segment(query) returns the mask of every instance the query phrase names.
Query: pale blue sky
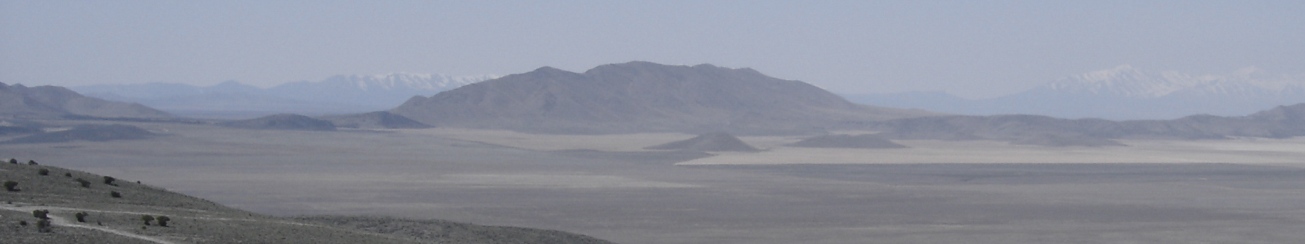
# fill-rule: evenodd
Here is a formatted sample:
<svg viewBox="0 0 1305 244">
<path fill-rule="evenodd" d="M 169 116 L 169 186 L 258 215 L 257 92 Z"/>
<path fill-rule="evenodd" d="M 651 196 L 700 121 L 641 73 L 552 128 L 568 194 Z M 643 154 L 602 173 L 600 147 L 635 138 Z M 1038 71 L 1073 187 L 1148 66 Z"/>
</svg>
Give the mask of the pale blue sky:
<svg viewBox="0 0 1305 244">
<path fill-rule="evenodd" d="M 716 1 L 706 0 L 684 1 L 18 1 L 0 0 L 0 82 L 70 86 L 109 83 L 174 82 L 206 85 L 231 79 L 262 86 L 300 80 L 319 80 L 335 74 L 373 74 L 395 72 L 441 73 L 454 75 L 522 73 L 545 65 L 578 72 L 602 64 L 639 60 L 670 64 L 714 64 L 727 67 L 750 67 L 779 78 L 805 81 L 843 94 L 910 91 L 945 91 L 969 97 L 985 97 L 1017 92 L 1060 77 L 1127 64 L 1144 69 L 1169 70 L 1201 74 L 1221 74 L 1252 65 L 1276 73 L 1305 74 L 1305 1 Z"/>
</svg>

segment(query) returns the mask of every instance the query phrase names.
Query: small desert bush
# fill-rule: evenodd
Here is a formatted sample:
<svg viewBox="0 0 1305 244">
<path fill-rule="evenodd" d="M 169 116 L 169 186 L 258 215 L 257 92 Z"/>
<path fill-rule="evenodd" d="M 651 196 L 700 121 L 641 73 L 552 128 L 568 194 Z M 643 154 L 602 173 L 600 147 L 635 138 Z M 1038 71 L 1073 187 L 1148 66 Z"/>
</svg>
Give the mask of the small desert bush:
<svg viewBox="0 0 1305 244">
<path fill-rule="evenodd" d="M 147 226 L 150 225 L 150 222 L 155 220 L 156 219 L 152 216 L 148 215 L 142 215 L 141 218 L 141 220 L 145 223 L 143 224 Z"/>
<path fill-rule="evenodd" d="M 49 233 L 53 230 L 51 230 L 52 224 L 51 226 L 51 221 L 47 219 L 40 219 L 42 220 L 38 220 L 37 224 L 38 232 L 43 233 Z"/>
<path fill-rule="evenodd" d="M 85 219 L 88 215 L 86 212 L 79 212 L 75 214 L 75 217 L 78 222 L 86 222 Z"/>
<path fill-rule="evenodd" d="M 156 219 L 158 223 L 158 225 L 162 227 L 166 227 L 168 226 L 167 224 L 170 220 L 170 218 L 166 216 L 158 216 Z"/>
</svg>

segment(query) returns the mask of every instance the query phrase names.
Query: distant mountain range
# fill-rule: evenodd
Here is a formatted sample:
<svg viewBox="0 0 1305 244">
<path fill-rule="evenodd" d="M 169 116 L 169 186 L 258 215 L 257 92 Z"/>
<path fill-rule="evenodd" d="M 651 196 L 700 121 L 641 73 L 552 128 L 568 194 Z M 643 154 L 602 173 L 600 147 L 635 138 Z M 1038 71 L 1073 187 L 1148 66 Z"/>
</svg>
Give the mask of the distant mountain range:
<svg viewBox="0 0 1305 244">
<path fill-rule="evenodd" d="M 1007 141 L 1015 144 L 1053 146 L 1124 146 L 1113 139 L 1225 139 L 1235 137 L 1286 138 L 1305 136 L 1305 103 L 1286 106 L 1279 106 L 1244 116 L 1231 116 L 1195 115 L 1169 120 L 1139 120 L 1115 121 L 1100 119 L 1063 119 L 1037 115 L 939 116 L 922 117 L 873 122 L 865 122 L 863 128 L 880 132 L 880 136 L 892 139 L 913 140 L 986 140 Z"/>
<path fill-rule="evenodd" d="M 427 97 L 415 97 L 389 111 L 432 126 L 514 130 L 543 133 L 714 132 L 725 132 L 745 134 L 824 132 L 846 121 L 882 120 L 930 115 L 925 112 L 856 105 L 822 89 L 803 82 L 773 78 L 751 69 L 730 69 L 710 65 L 682 66 L 664 65 L 646 62 L 601 65 L 580 74 L 548 67 L 464 86 Z"/>
<path fill-rule="evenodd" d="M 266 89 L 231 81 L 209 86 L 200 86 L 172 83 L 153 83 L 118 85 L 96 85 L 75 87 L 71 89 L 90 96 L 111 100 L 138 103 L 188 117 L 229 118 L 248 118 L 281 113 L 293 113 L 315 115 L 357 113 L 382 110 L 391 108 L 414 96 L 426 96 L 450 89 L 497 77 L 492 75 L 466 76 L 454 76 L 431 74 L 392 73 L 381 75 L 338 75 L 319 81 L 301 81 L 287 83 Z"/>
<path fill-rule="evenodd" d="M 1265 108 L 1305 102 L 1305 76 L 1274 75 L 1255 68 L 1248 68 L 1226 75 L 1194 75 L 1175 72 L 1159 72 L 1135 69 L 1127 64 L 1113 68 L 1062 78 L 1021 93 L 991 99 L 969 100 L 938 92 L 916 92 L 889 94 L 845 95 L 848 99 L 859 103 L 891 107 L 914 108 L 947 113 L 975 115 L 1016 114 L 1033 114 L 1067 118 L 1099 118 L 1119 120 L 1136 119 L 1170 119 L 1196 114 L 1227 116 L 1246 115 Z"/>
<path fill-rule="evenodd" d="M 117 118 L 167 118 L 173 115 L 138 104 L 120 102 L 114 102 L 96 98 L 84 96 L 66 88 L 55 86 L 43 86 L 29 87 L 19 84 L 9 85 L 0 82 L 0 118 L 53 118 L 76 117 Z"/>
<path fill-rule="evenodd" d="M 827 137 L 811 143 L 817 145 L 886 144 L 882 139 L 909 140 L 993 140 L 1025 145 L 1062 146 L 1126 146 L 1115 139 L 1223 139 L 1237 137 L 1282 138 L 1305 136 L 1305 103 L 1270 108 L 1242 116 L 1193 115 L 1167 120 L 1143 120 L 1071 119 L 1025 114 L 980 116 L 939 114 L 923 111 L 858 105 L 807 83 L 770 77 L 749 68 L 735 69 L 709 65 L 679 66 L 641 62 L 601 65 L 580 74 L 548 67 L 467 85 L 430 96 L 414 96 L 391 110 L 318 117 L 284 114 L 217 123 L 224 126 L 253 129 L 300 130 L 333 130 L 337 127 L 379 129 L 443 127 L 510 130 L 533 133 L 591 134 L 657 132 L 809 135 L 844 130 L 879 131 L 874 137 Z M 1172 73 L 1156 76 L 1124 67 L 1064 79 L 1010 99 L 1026 99 L 1023 104 L 1012 103 L 1013 108 L 1056 107 L 1051 102 L 1075 101 L 1073 97 L 1098 99 L 1110 97 L 1124 101 L 1152 101 L 1115 109 L 1124 110 L 1159 104 L 1153 100 L 1177 99 L 1186 96 L 1224 98 L 1261 98 L 1255 102 L 1297 98 L 1299 85 L 1288 79 L 1276 80 L 1204 76 L 1195 78 Z M 172 118 L 170 114 L 143 106 L 88 97 L 58 86 L 31 87 L 0 84 L 0 119 L 17 119 L 0 121 L 0 135 L 20 135 L 44 132 L 41 125 L 23 119 L 96 118 L 143 119 Z M 365 97 L 357 94 L 328 95 L 324 84 L 355 84 L 340 90 L 389 92 L 412 87 L 443 87 L 382 76 L 362 77 L 355 76 L 314 83 L 296 91 L 328 97 Z M 231 82 L 189 92 L 219 97 L 262 96 L 258 93 L 290 88 L 261 89 Z M 83 137 L 87 140 L 102 140 L 103 129 L 48 135 L 52 137 Z M 142 85 L 135 95 L 144 96 L 157 87 L 162 92 L 188 87 L 171 85 Z M 1078 100 L 1087 105 L 1109 104 L 1098 100 Z M 919 96 L 941 98 L 935 101 L 949 101 L 948 96 Z M 1236 77 L 1249 77 L 1254 72 L 1245 72 Z"/>
</svg>

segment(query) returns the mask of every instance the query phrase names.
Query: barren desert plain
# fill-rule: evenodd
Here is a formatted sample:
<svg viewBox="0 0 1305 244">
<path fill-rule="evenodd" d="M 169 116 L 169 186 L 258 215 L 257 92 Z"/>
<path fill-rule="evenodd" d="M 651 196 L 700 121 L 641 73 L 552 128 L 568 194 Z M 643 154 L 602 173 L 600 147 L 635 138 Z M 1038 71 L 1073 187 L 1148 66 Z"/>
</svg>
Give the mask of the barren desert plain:
<svg viewBox="0 0 1305 244">
<path fill-rule="evenodd" d="M 401 130 L 282 131 L 233 129 L 201 124 L 122 122 L 102 122 L 134 125 L 164 135 L 146 140 L 1 145 L 0 156 L 36 159 L 46 164 L 143 182 L 241 209 L 278 216 L 315 215 L 378 215 L 420 219 L 434 218 L 490 225 L 505 225 L 563 230 L 621 243 L 1293 243 L 1305 238 L 1305 180 L 1305 139 L 1153 140 L 1121 140 L 1127 147 L 1063 147 L 1021 146 L 992 141 L 896 141 L 909 149 L 844 149 L 784 147 L 802 136 L 739 137 L 762 152 L 689 152 L 648 150 L 642 148 L 695 136 L 685 134 L 548 135 L 515 132 L 441 128 Z"/>
</svg>

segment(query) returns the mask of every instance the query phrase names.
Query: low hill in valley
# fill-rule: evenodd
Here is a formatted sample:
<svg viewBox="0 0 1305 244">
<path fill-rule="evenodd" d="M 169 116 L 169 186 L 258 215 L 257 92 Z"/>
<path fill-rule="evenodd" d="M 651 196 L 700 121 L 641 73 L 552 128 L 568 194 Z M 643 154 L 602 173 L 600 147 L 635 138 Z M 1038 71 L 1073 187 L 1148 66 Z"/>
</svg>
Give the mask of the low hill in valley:
<svg viewBox="0 0 1305 244">
<path fill-rule="evenodd" d="M 801 147 L 826 148 L 860 148 L 871 149 L 894 148 L 906 148 L 906 146 L 895 143 L 889 140 L 873 134 L 864 134 L 860 135 L 826 135 L 809 138 L 793 143 L 786 146 Z"/>
<path fill-rule="evenodd" d="M 53 143 L 77 141 L 95 141 L 97 142 L 119 140 L 132 140 L 147 139 L 156 136 L 156 134 L 135 126 L 129 125 L 99 125 L 91 124 L 89 125 L 79 125 L 66 130 L 43 132 L 17 138 L 2 142 L 5 143 Z"/>
<path fill-rule="evenodd" d="M 647 147 L 645 149 L 666 150 L 694 151 L 709 152 L 725 151 L 746 152 L 755 152 L 760 150 L 747 144 L 738 138 L 726 133 L 707 133 L 688 139 Z"/>
<path fill-rule="evenodd" d="M 336 127 L 370 129 L 411 129 L 430 128 L 431 126 L 416 121 L 403 116 L 384 111 L 348 115 L 326 116 L 321 119 L 327 120 L 334 124 Z"/>
<path fill-rule="evenodd" d="M 252 119 L 222 122 L 217 125 L 235 128 L 266 130 L 293 130 L 316 131 L 332 131 L 336 129 L 335 125 L 330 121 L 308 117 L 308 116 L 293 114 L 276 114 Z"/>
</svg>

